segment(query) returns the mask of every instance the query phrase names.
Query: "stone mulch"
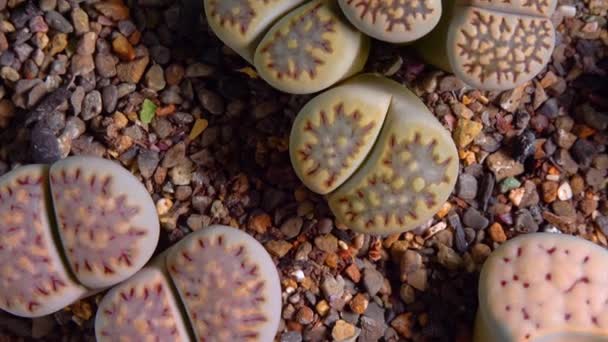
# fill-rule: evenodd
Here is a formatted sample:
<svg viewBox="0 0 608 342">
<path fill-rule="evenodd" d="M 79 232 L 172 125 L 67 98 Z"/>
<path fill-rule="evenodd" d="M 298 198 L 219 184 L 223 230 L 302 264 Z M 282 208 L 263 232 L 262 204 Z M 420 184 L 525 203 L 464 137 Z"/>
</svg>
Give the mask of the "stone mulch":
<svg viewBox="0 0 608 342">
<path fill-rule="evenodd" d="M 559 39 L 551 64 L 534 80 L 512 91 L 497 93 L 469 90 L 453 76 L 422 64 L 407 47 L 394 47 L 375 42 L 367 70 L 380 72 L 413 88 L 452 133 L 460 152 L 461 174 L 454 194 L 432 221 L 412 232 L 380 238 L 356 234 L 335 222 L 323 198 L 304 189 L 289 164 L 288 141 L 291 121 L 310 96 L 291 96 L 275 91 L 258 78 L 252 68 L 217 40 L 205 25 L 200 25 L 201 1 L 129 0 L 88 1 L 76 0 L 0 0 L 0 175 L 23 163 L 48 161 L 71 154 L 90 154 L 118 160 L 140 178 L 155 199 L 162 224 L 160 251 L 189 233 L 215 223 L 239 226 L 262 242 L 277 262 L 283 285 L 283 318 L 277 339 L 281 341 L 455 341 L 469 341 L 476 307 L 476 285 L 479 268 L 492 250 L 512 236 L 538 231 L 579 235 L 606 247 L 608 231 L 607 171 L 608 167 L 608 41 L 606 0 L 560 1 L 567 11 L 577 8 L 574 18 L 554 17 Z M 94 341 L 93 321 L 99 294 L 45 318 L 26 320 L 0 313 L 0 341 Z"/>
</svg>

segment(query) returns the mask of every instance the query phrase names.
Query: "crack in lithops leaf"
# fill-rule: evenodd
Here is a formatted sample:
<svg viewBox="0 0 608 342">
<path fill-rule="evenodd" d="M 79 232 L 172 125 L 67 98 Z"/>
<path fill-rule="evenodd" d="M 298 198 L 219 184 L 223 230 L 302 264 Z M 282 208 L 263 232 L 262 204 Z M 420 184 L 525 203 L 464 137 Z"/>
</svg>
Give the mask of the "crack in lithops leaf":
<svg viewBox="0 0 608 342">
<path fill-rule="evenodd" d="M 223 234 L 212 236 L 198 237 L 192 248 L 180 250 L 168 263 L 169 271 L 190 315 L 194 329 L 201 340 L 207 339 L 221 341 L 256 341 L 262 325 L 268 321 L 267 313 L 263 309 L 263 304 L 269 299 L 265 297 L 266 280 L 262 276 L 258 265 L 251 259 L 250 252 L 245 244 L 228 244 Z"/>
<path fill-rule="evenodd" d="M 145 229 L 133 226 L 131 220 L 141 211 L 139 206 L 128 203 L 126 195 L 115 196 L 112 192 L 113 176 L 109 175 L 95 174 L 85 177 L 80 167 L 72 170 L 63 169 L 59 172 L 51 174 L 51 182 L 54 195 L 54 205 L 60 231 L 68 259 L 75 274 L 89 273 L 102 276 L 115 274 L 118 268 L 130 268 L 140 252 L 138 242 L 148 233 Z"/>
<path fill-rule="evenodd" d="M 371 122 L 365 125 L 361 124 L 362 114 L 357 110 L 349 114 L 345 112 L 343 102 L 333 107 L 334 115 L 333 121 L 329 122 L 327 113 L 322 109 L 319 113 L 319 124 L 315 125 L 309 118 L 306 123 L 303 130 L 315 137 L 298 150 L 299 157 L 304 161 L 312 161 L 311 165 L 304 171 L 308 177 L 323 172 L 328 173 L 323 183 L 329 188 L 333 186 L 337 179 L 344 171 L 350 167 L 352 160 L 360 151 L 367 137 L 375 126 L 375 122 Z"/>
<path fill-rule="evenodd" d="M 217 19 L 221 26 L 236 26 L 243 35 L 247 32 L 251 23 L 258 14 L 255 10 L 257 4 L 267 5 L 275 0 L 211 0 L 207 3 L 209 4 L 210 17 Z"/>
<path fill-rule="evenodd" d="M 384 17 L 386 22 L 385 30 L 389 32 L 393 31 L 396 27 L 403 27 L 404 30 L 409 31 L 413 29 L 414 22 L 419 16 L 424 20 L 436 10 L 430 7 L 427 0 L 348 0 L 346 4 L 358 8 L 360 11 L 359 17 L 363 20 L 369 15 L 372 23 L 376 23 L 379 17 Z"/>
<path fill-rule="evenodd" d="M 44 229 L 48 229 L 42 219 L 42 215 L 46 215 L 45 205 L 44 182 L 43 177 L 38 175 L 15 175 L 16 179 L 0 188 L 0 256 L 0 305 L 10 310 L 24 311 L 34 315 L 43 306 L 48 298 L 60 296 L 68 286 L 69 280 L 57 270 L 58 265 L 50 253 L 49 241 L 45 237 Z"/>
<path fill-rule="evenodd" d="M 390 136 L 387 149 L 382 160 L 383 167 L 388 168 L 391 172 L 378 172 L 369 177 L 366 183 L 354 191 L 352 195 L 343 196 L 338 198 L 338 203 L 345 208 L 347 223 L 360 220 L 368 230 L 377 225 L 388 225 L 393 218 L 399 225 L 406 225 L 409 220 L 415 220 L 419 218 L 417 210 L 418 204 L 430 208 L 437 206 L 436 195 L 430 186 L 451 182 L 446 173 L 453 158 L 449 157 L 442 161 L 435 153 L 435 149 L 438 143 L 435 138 L 425 145 L 422 141 L 421 134 L 416 133 L 414 138 L 410 140 L 399 140 L 395 134 Z"/>
<path fill-rule="evenodd" d="M 146 341 L 152 337 L 158 341 L 180 341 L 185 337 L 180 335 L 178 327 L 174 317 L 174 312 L 169 302 L 169 296 L 173 295 L 162 277 L 161 272 L 141 281 L 131 281 L 117 289 L 117 293 L 109 294 L 110 298 L 105 298 L 100 307 L 98 315 L 101 315 L 101 319 L 97 319 L 96 329 L 100 339 L 110 341 L 118 341 L 126 338 L 131 341 Z"/>
<path fill-rule="evenodd" d="M 471 18 L 465 27 L 459 29 L 457 37 L 456 54 L 462 59 L 461 63 L 465 72 L 482 83 L 495 76 L 497 84 L 505 82 L 517 82 L 520 77 L 526 78 L 532 73 L 534 68 L 543 65 L 552 47 L 551 41 L 553 29 L 548 19 L 522 18 L 517 18 L 515 23 L 509 23 L 505 16 L 486 13 L 474 10 Z"/>
<path fill-rule="evenodd" d="M 278 79 L 288 78 L 298 80 L 302 74 L 307 73 L 312 80 L 317 76 L 317 70 L 319 66 L 325 64 L 324 58 L 328 58 L 334 51 L 330 40 L 324 37 L 326 34 L 335 32 L 336 18 L 322 19 L 318 12 L 324 4 L 320 3 L 292 19 L 288 26 L 287 32 L 277 31 L 274 36 L 261 49 L 262 54 L 268 54 L 267 68 L 274 71 Z"/>
</svg>

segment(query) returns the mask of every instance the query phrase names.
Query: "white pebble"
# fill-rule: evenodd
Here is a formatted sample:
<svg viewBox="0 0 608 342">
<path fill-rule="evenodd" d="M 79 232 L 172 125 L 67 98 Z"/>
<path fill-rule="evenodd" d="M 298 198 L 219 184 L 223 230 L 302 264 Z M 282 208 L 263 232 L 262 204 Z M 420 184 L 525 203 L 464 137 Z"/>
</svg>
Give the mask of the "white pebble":
<svg viewBox="0 0 608 342">
<path fill-rule="evenodd" d="M 563 15 L 565 17 L 571 18 L 576 16 L 576 7 L 571 5 L 562 5 L 558 7 L 557 11 Z"/>
<path fill-rule="evenodd" d="M 559 186 L 558 191 L 558 198 L 563 201 L 569 200 L 571 199 L 573 195 L 571 187 L 568 182 L 564 182 Z"/>
<path fill-rule="evenodd" d="M 559 175 L 549 174 L 546 176 L 546 180 L 551 181 L 559 181 L 560 177 Z"/>
<path fill-rule="evenodd" d="M 173 205 L 173 202 L 169 199 L 162 198 L 164 199 L 160 199 L 156 204 L 156 207 L 158 215 L 161 216 L 167 214 Z"/>
<path fill-rule="evenodd" d="M 291 274 L 296 280 L 299 283 L 304 280 L 305 276 L 304 272 L 301 270 L 297 270 L 291 273 Z"/>
</svg>

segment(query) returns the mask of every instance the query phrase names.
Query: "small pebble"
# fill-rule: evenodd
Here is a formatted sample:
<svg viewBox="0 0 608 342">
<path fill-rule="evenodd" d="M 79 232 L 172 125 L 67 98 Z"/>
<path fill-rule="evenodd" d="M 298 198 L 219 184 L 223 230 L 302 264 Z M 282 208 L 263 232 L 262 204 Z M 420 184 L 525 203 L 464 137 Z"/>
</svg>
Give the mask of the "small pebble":
<svg viewBox="0 0 608 342">
<path fill-rule="evenodd" d="M 557 196 L 561 201 L 565 201 L 570 200 L 573 196 L 572 188 L 568 182 L 563 182 L 559 187 L 557 191 Z"/>
<path fill-rule="evenodd" d="M 53 10 L 46 12 L 45 17 L 47 24 L 52 28 L 62 33 L 70 33 L 74 31 L 74 29 L 70 22 L 61 14 L 56 11 Z"/>
<path fill-rule="evenodd" d="M 459 176 L 457 187 L 457 193 L 460 198 L 464 199 L 471 200 L 475 198 L 477 194 L 477 179 L 471 175 L 464 173 Z"/>
<path fill-rule="evenodd" d="M 465 226 L 470 227 L 474 229 L 479 230 L 486 228 L 489 224 L 489 220 L 485 217 L 477 210 L 471 207 L 466 210 L 463 216 L 463 222 Z"/>
</svg>

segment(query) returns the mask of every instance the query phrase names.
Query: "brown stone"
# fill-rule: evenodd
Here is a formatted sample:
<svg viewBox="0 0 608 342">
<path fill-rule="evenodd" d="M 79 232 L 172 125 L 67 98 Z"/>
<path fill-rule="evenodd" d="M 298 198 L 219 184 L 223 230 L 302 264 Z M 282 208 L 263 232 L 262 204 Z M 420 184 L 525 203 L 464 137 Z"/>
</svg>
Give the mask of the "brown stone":
<svg viewBox="0 0 608 342">
<path fill-rule="evenodd" d="M 124 82 L 135 84 L 139 82 L 142 77 L 149 62 L 149 56 L 145 56 L 130 62 L 126 63 L 120 63 L 117 67 L 117 75 L 120 80 Z"/>
<path fill-rule="evenodd" d="M 15 110 L 13 103 L 13 102 L 7 99 L 4 99 L 0 101 L 0 128 L 5 128 L 7 127 L 9 123 L 11 118 L 14 116 Z"/>
<path fill-rule="evenodd" d="M 307 325 L 311 323 L 312 322 L 314 318 L 314 314 L 313 310 L 306 306 L 304 306 L 300 308 L 296 314 L 296 318 L 297 322 L 303 325 Z"/>
<path fill-rule="evenodd" d="M 271 216 L 265 213 L 257 214 L 250 217 L 248 223 L 248 228 L 260 234 L 265 234 L 268 228 L 272 226 L 272 221 Z"/>
<path fill-rule="evenodd" d="M 482 264 L 487 258 L 490 254 L 491 250 L 489 246 L 481 243 L 478 243 L 473 246 L 471 250 L 471 255 L 476 264 Z"/>
<path fill-rule="evenodd" d="M 524 171 L 524 166 L 520 163 L 511 158 L 505 151 L 501 150 L 492 154 L 486 158 L 486 162 L 489 168 L 494 174 L 498 182 L 504 179 L 509 177 L 513 177 L 522 174 Z"/>
<path fill-rule="evenodd" d="M 121 34 L 117 34 L 115 38 L 113 39 L 112 44 L 113 51 L 117 54 L 120 59 L 124 61 L 132 61 L 136 56 L 136 52 L 134 48 L 127 39 L 126 37 Z"/>
<path fill-rule="evenodd" d="M 547 181 L 542 183 L 542 187 L 543 199 L 545 203 L 550 203 L 554 202 L 557 198 L 557 192 L 559 185 L 557 182 L 551 181 Z"/>
<path fill-rule="evenodd" d="M 332 330 L 332 336 L 335 341 L 345 341 L 354 338 L 357 333 L 355 326 L 343 320 L 338 320 L 335 324 Z"/>
<path fill-rule="evenodd" d="M 122 0 L 104 0 L 106 1 L 101 1 L 94 4 L 95 9 L 101 13 L 105 16 L 115 21 L 127 20 L 129 17 L 129 9 Z"/>
<path fill-rule="evenodd" d="M 574 175 L 570 180 L 570 184 L 572 191 L 573 195 L 577 195 L 583 192 L 585 188 L 585 182 L 583 178 L 579 175 Z"/>
<path fill-rule="evenodd" d="M 274 255 L 280 258 L 284 256 L 289 252 L 292 247 L 292 244 L 286 241 L 282 240 L 271 240 L 265 244 L 266 249 L 273 255 Z"/>
<path fill-rule="evenodd" d="M 334 235 L 330 234 L 327 234 L 316 237 L 314 241 L 315 246 L 321 250 L 328 253 L 335 253 L 337 249 L 338 241 L 336 237 Z"/>
<path fill-rule="evenodd" d="M 498 223 L 496 222 L 489 227 L 489 234 L 493 241 L 501 243 L 506 241 L 507 237 L 502 226 Z"/>
<path fill-rule="evenodd" d="M 596 199 L 592 198 L 585 198 L 579 203 L 579 207 L 582 213 L 586 216 L 590 216 L 598 207 L 598 202 Z"/>
<path fill-rule="evenodd" d="M 403 313 L 395 318 L 390 324 L 403 338 L 412 338 L 412 329 L 415 322 L 414 319 L 413 313 Z"/>
<path fill-rule="evenodd" d="M 355 283 L 359 282 L 361 278 L 361 273 L 359 269 L 355 263 L 353 263 L 347 267 L 344 271 L 349 278 Z"/>
<path fill-rule="evenodd" d="M 359 293 L 350 301 L 349 305 L 352 311 L 358 314 L 363 314 L 367 308 L 369 301 L 363 294 Z"/>
</svg>

